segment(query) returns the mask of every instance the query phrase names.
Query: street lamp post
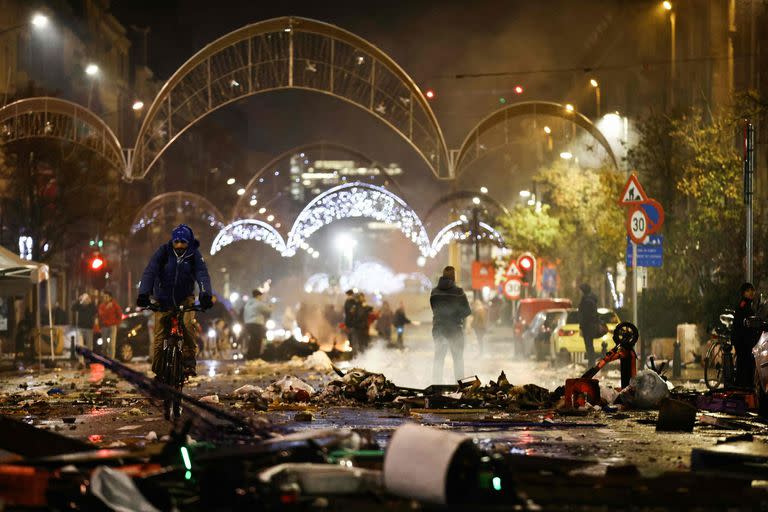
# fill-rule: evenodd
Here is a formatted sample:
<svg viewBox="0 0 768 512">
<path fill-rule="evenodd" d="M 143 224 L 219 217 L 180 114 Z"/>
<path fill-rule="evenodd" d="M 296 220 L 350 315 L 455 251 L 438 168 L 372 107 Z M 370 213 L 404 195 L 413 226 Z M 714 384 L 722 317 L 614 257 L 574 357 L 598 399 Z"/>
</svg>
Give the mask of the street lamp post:
<svg viewBox="0 0 768 512">
<path fill-rule="evenodd" d="M 596 106 L 596 118 L 599 119 L 601 115 L 601 94 L 599 82 L 594 78 L 590 80 L 590 85 L 594 88 L 595 92 Z"/>
<path fill-rule="evenodd" d="M 670 106 L 674 106 L 674 95 L 676 71 L 676 14 L 673 9 L 673 5 L 670 1 L 666 0 L 661 4 L 665 10 L 669 12 L 670 30 L 670 74 L 668 95 L 670 104 Z"/>
<path fill-rule="evenodd" d="M 41 31 L 47 28 L 50 23 L 50 19 L 45 15 L 41 13 L 34 13 L 27 23 L 24 23 L 9 27 L 0 31 L 0 37 L 11 32 L 21 29 L 31 24 L 34 29 Z M 10 88 L 11 76 L 11 66 L 9 65 L 7 70 L 6 85 L 2 106 L 7 105 L 8 93 Z"/>
</svg>

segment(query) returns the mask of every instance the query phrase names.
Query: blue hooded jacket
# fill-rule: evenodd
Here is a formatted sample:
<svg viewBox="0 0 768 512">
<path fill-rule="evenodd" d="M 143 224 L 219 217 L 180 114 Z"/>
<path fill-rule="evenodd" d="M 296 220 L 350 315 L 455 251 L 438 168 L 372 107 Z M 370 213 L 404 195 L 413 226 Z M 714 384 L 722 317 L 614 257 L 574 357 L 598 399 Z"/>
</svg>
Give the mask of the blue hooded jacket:
<svg viewBox="0 0 768 512">
<path fill-rule="evenodd" d="M 185 225 L 181 225 L 173 231 L 172 239 L 168 243 L 161 246 L 153 255 L 143 273 L 139 288 L 139 295 L 154 295 L 161 306 L 167 308 L 180 304 L 189 297 L 194 295 L 195 282 L 199 285 L 200 293 L 212 294 L 210 279 L 207 268 L 199 249 L 199 241 L 195 239 L 191 228 Z M 173 240 L 178 238 L 189 242 L 186 250 L 181 256 L 177 256 L 173 248 Z"/>
</svg>

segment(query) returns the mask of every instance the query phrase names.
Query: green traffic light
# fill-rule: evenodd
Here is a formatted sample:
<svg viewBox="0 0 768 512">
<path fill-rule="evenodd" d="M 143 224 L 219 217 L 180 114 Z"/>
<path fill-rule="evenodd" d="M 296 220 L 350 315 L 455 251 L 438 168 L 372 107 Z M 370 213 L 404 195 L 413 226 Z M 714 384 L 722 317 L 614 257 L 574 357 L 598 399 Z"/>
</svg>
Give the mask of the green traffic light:
<svg viewBox="0 0 768 512">
<path fill-rule="evenodd" d="M 497 476 L 493 477 L 492 481 L 493 489 L 496 491 L 501 491 L 502 487 L 501 480 L 501 478 Z"/>
<path fill-rule="evenodd" d="M 188 450 L 186 446 L 182 446 L 180 449 L 183 460 L 184 465 L 187 471 L 191 471 L 192 467 L 190 458 Z"/>
<path fill-rule="evenodd" d="M 103 247 L 103 242 L 104 241 L 100 240 L 98 242 L 98 247 Z"/>
<path fill-rule="evenodd" d="M 506 99 L 503 97 L 499 97 L 499 102 L 500 104 L 504 104 L 506 103 Z"/>
<path fill-rule="evenodd" d="M 94 246 L 95 245 L 95 241 L 94 240 L 90 240 L 89 244 L 90 246 Z"/>
</svg>

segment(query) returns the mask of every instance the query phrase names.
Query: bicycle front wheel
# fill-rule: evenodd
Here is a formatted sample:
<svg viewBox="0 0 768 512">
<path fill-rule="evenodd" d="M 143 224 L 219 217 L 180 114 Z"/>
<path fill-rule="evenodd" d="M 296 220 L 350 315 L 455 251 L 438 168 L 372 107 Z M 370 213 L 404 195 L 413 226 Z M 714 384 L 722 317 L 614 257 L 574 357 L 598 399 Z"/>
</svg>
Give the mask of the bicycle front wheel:
<svg viewBox="0 0 768 512">
<path fill-rule="evenodd" d="M 712 343 L 706 353 L 704 364 L 704 378 L 706 386 L 711 390 L 719 388 L 723 383 L 723 347 L 721 342 L 717 341 Z"/>
</svg>

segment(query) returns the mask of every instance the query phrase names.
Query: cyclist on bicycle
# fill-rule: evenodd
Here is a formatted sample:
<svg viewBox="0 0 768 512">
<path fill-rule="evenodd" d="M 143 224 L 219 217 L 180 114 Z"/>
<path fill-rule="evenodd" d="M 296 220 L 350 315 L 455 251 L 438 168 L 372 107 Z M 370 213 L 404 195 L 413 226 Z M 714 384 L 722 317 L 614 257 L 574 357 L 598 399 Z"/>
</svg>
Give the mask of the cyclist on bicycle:
<svg viewBox="0 0 768 512">
<path fill-rule="evenodd" d="M 189 306 L 195 303 L 194 291 L 195 283 L 199 285 L 199 299 L 201 307 L 205 309 L 212 307 L 211 285 L 207 267 L 198 249 L 199 243 L 189 226 L 181 224 L 172 231 L 171 240 L 159 248 L 153 255 L 144 271 L 140 282 L 137 306 L 147 308 L 150 304 L 151 293 L 164 311 L 155 312 L 154 337 L 152 347 L 152 370 L 157 375 L 160 371 L 159 365 L 163 348 L 163 340 L 168 336 L 165 330 L 167 322 L 166 318 L 172 314 L 172 309 L 181 305 Z M 185 376 L 196 376 L 196 362 L 195 358 L 197 347 L 195 338 L 194 311 L 184 313 L 183 363 Z"/>
</svg>

